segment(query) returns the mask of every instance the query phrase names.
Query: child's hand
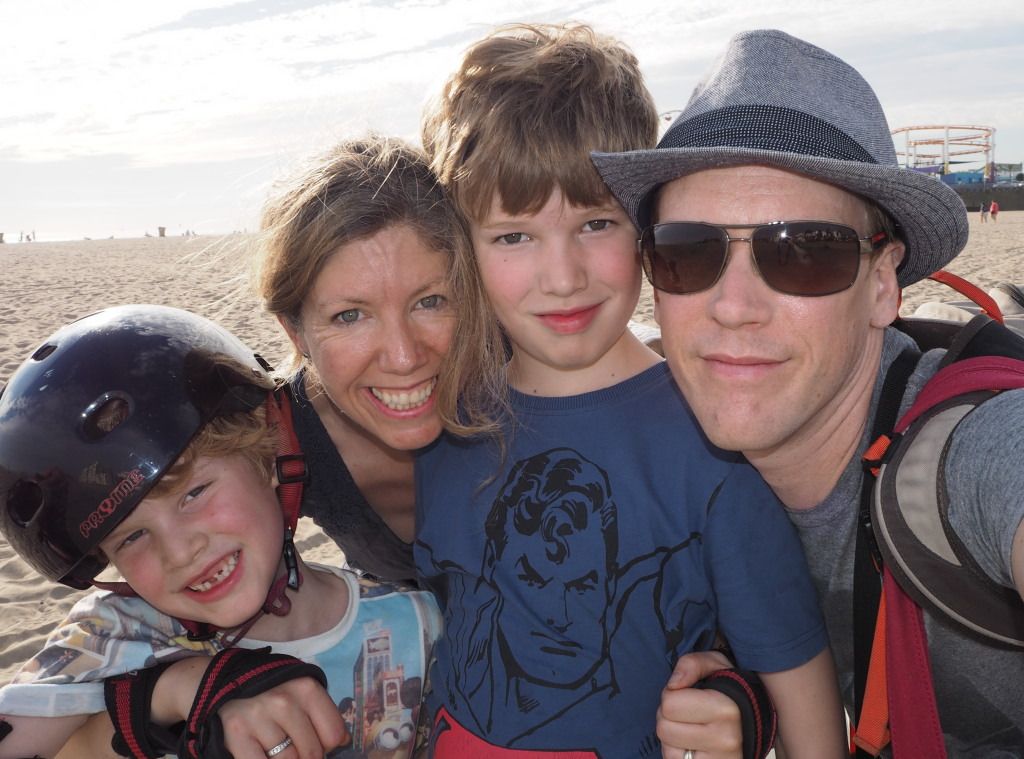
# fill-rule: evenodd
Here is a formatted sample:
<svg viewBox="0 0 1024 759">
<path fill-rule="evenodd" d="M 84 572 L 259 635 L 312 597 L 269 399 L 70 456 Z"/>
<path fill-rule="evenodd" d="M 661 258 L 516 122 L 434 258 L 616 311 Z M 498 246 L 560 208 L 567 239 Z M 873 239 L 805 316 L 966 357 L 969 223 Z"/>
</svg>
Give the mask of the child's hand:
<svg viewBox="0 0 1024 759">
<path fill-rule="evenodd" d="M 742 759 L 743 740 L 739 709 L 733 700 L 718 691 L 695 689 L 691 686 L 714 671 L 724 668 L 730 668 L 734 665 L 721 653 L 715 651 L 686 653 L 678 660 L 672 675 L 663 692 L 657 716 L 657 734 L 663 745 L 662 754 L 664 759 L 683 759 L 687 749 L 699 754 L 699 759 Z"/>
<path fill-rule="evenodd" d="M 266 751 L 282 742 L 286 736 L 292 738 L 292 744 L 282 756 L 287 758 L 320 759 L 330 750 L 342 744 L 347 738 L 345 726 L 337 707 L 324 688 L 312 678 L 300 678 L 283 683 L 255 697 L 231 700 L 218 711 L 223 727 L 225 746 L 236 759 L 266 759 Z"/>
</svg>

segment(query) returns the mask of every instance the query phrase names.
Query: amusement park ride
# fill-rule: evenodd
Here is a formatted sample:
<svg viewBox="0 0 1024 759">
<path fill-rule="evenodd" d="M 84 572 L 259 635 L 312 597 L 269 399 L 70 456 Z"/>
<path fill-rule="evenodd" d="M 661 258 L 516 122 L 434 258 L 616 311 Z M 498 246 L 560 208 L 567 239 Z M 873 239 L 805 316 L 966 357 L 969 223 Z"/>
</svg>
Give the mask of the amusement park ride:
<svg viewBox="0 0 1024 759">
<path fill-rule="evenodd" d="M 985 181 L 993 181 L 992 172 L 995 144 L 995 128 L 986 126 L 962 125 L 925 125 L 901 127 L 891 131 L 897 147 L 897 156 L 901 157 L 905 167 L 920 170 L 930 170 L 946 174 L 950 173 L 950 165 L 958 163 L 976 163 L 983 160 Z M 899 151 L 900 135 L 903 136 L 904 149 Z M 980 156 L 975 158 L 963 158 L 966 156 Z"/>
</svg>

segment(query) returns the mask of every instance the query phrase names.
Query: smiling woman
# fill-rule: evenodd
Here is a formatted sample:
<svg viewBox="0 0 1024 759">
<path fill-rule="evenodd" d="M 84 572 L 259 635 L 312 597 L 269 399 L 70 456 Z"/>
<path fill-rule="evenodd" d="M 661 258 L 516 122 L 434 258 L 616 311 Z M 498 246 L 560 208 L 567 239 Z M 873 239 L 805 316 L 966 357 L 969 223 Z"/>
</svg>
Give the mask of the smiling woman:
<svg viewBox="0 0 1024 759">
<path fill-rule="evenodd" d="M 342 548 L 350 565 L 388 580 L 413 580 L 411 545 L 414 527 L 413 452 L 435 440 L 442 428 L 435 389 L 456 323 L 473 324 L 465 315 L 483 312 L 482 292 L 467 288 L 454 263 L 456 250 L 469 244 L 461 220 L 417 151 L 396 141 L 373 137 L 340 145 L 287 182 L 264 209 L 262 253 L 257 288 L 267 310 L 275 314 L 293 342 L 295 373 L 291 382 L 299 437 L 314 474 L 303 501 L 303 514 L 312 517 Z"/>
</svg>

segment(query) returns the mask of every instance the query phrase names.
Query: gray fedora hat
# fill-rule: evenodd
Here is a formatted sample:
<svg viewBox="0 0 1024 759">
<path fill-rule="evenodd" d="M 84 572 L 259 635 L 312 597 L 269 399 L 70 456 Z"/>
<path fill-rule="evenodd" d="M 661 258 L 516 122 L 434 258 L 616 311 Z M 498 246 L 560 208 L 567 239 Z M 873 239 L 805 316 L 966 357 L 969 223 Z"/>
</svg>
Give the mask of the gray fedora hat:
<svg viewBox="0 0 1024 759">
<path fill-rule="evenodd" d="M 756 164 L 792 171 L 835 185 L 873 201 L 894 219 L 908 249 L 897 278 L 904 287 L 943 267 L 963 249 L 969 232 L 965 204 L 951 188 L 931 176 L 899 168 L 888 124 L 873 90 L 855 69 L 824 50 L 777 30 L 756 30 L 736 35 L 654 150 L 590 154 L 604 181 L 639 228 L 647 223 L 653 190 L 675 178 L 707 169 Z"/>
</svg>

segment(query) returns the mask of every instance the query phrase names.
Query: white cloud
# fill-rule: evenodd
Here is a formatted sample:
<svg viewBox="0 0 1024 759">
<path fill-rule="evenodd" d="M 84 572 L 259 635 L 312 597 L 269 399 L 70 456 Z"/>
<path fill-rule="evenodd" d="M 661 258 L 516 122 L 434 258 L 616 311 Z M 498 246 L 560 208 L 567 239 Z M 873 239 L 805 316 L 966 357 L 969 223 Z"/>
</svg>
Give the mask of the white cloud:
<svg viewBox="0 0 1024 759">
<path fill-rule="evenodd" d="M 126 167 L 154 168 L 244 161 L 271 168 L 347 134 L 371 128 L 416 139 L 420 106 L 456 65 L 463 49 L 498 22 L 582 20 L 625 41 L 636 52 L 661 109 L 680 108 L 700 75 L 736 30 L 777 27 L 828 48 L 855 65 L 873 83 L 894 126 L 933 120 L 990 123 L 998 127 L 1001 160 L 1024 158 L 1024 104 L 1019 72 L 1024 69 L 1024 5 L 1017 0 L 992 0 L 981 5 L 958 2 L 766 0 L 668 2 L 664 0 L 546 1 L 508 0 L 347 0 L 240 0 L 211 5 L 211 0 L 162 0 L 158 3 L 117 0 L 0 0 L 2 99 L 0 138 L 3 159 L 83 166 L 81 159 L 118 155 Z"/>
</svg>

